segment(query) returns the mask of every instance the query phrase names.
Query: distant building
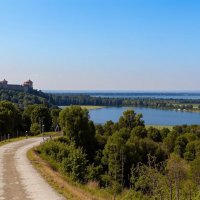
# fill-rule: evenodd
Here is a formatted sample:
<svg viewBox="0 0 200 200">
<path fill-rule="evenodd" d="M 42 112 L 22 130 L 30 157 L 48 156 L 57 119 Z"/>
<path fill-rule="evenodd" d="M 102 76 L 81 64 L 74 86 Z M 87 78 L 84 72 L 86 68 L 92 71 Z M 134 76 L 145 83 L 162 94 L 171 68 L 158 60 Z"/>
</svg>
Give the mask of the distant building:
<svg viewBox="0 0 200 200">
<path fill-rule="evenodd" d="M 0 81 L 0 89 L 8 89 L 13 90 L 24 91 L 26 92 L 30 90 L 33 90 L 33 82 L 30 80 L 27 81 L 22 84 L 22 85 L 9 84 L 7 83 L 9 82 L 4 79 L 3 81 Z"/>
</svg>

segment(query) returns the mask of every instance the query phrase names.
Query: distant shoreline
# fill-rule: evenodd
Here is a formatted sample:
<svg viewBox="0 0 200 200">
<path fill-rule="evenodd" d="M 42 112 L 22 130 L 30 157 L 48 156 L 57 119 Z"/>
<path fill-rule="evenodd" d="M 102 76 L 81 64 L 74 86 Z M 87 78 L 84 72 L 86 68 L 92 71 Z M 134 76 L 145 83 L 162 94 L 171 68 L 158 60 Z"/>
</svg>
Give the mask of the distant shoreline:
<svg viewBox="0 0 200 200">
<path fill-rule="evenodd" d="M 99 109 L 106 108 L 106 106 L 92 106 L 88 105 L 90 106 L 83 105 L 83 107 L 81 104 L 80 106 L 82 109 L 93 110 Z M 58 107 L 63 109 L 64 108 L 71 107 L 69 106 L 60 106 Z"/>
</svg>

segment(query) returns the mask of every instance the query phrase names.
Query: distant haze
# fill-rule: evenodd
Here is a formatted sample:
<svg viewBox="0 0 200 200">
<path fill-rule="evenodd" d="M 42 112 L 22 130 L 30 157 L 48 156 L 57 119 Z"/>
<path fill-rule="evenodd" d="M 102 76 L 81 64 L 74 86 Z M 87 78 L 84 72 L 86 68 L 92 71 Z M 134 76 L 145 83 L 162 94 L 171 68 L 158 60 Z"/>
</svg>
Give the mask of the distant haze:
<svg viewBox="0 0 200 200">
<path fill-rule="evenodd" d="M 38 89 L 55 90 L 111 90 L 180 91 L 200 91 L 200 61 L 199 57 L 200 53 L 200 0 L 194 0 L 82 0 L 62 0 L 58 1 L 52 0 L 5 0 L 0 2 L 0 80 L 5 78 L 11 83 L 20 84 L 30 78 L 34 83 L 34 87 Z"/>
</svg>

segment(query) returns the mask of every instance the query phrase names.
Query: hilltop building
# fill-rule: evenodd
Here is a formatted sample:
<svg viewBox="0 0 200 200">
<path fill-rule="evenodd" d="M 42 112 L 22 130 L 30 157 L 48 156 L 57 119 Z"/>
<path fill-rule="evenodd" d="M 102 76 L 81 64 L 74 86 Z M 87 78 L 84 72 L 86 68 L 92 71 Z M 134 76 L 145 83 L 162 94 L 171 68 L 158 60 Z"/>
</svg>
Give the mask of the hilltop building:
<svg viewBox="0 0 200 200">
<path fill-rule="evenodd" d="M 25 82 L 21 85 L 12 84 L 8 84 L 8 83 L 9 82 L 4 79 L 3 81 L 0 81 L 0 89 L 6 89 L 15 90 L 22 91 L 26 92 L 30 90 L 33 90 L 33 82 L 30 80 L 29 80 Z"/>
</svg>

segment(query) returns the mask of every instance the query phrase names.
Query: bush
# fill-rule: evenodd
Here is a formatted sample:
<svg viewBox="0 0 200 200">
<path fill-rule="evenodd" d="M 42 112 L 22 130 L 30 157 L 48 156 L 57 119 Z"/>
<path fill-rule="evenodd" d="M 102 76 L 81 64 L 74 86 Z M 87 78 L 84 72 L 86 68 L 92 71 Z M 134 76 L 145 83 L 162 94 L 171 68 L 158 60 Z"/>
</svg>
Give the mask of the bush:
<svg viewBox="0 0 200 200">
<path fill-rule="evenodd" d="M 31 134 L 32 135 L 36 135 L 40 134 L 40 125 L 37 123 L 33 123 L 31 126 L 30 130 Z"/>
<path fill-rule="evenodd" d="M 83 182 L 85 180 L 87 167 L 87 162 L 86 155 L 81 148 L 76 148 L 75 144 L 74 143 L 68 144 L 60 142 L 61 141 L 67 141 L 63 138 L 59 138 L 61 139 L 48 141 L 41 145 L 39 149 L 40 153 L 41 153 L 49 159 L 59 164 L 60 162 L 60 167 L 64 173 L 68 174 L 74 180 L 79 182 Z"/>
<path fill-rule="evenodd" d="M 86 154 L 84 154 L 81 148 L 75 148 L 75 146 L 74 144 L 70 144 L 72 145 L 65 147 L 68 148 L 69 152 L 68 156 L 63 159 L 62 163 L 62 167 L 65 173 L 69 174 L 74 181 L 83 182 L 84 182 L 86 174 L 87 165 Z"/>
</svg>

